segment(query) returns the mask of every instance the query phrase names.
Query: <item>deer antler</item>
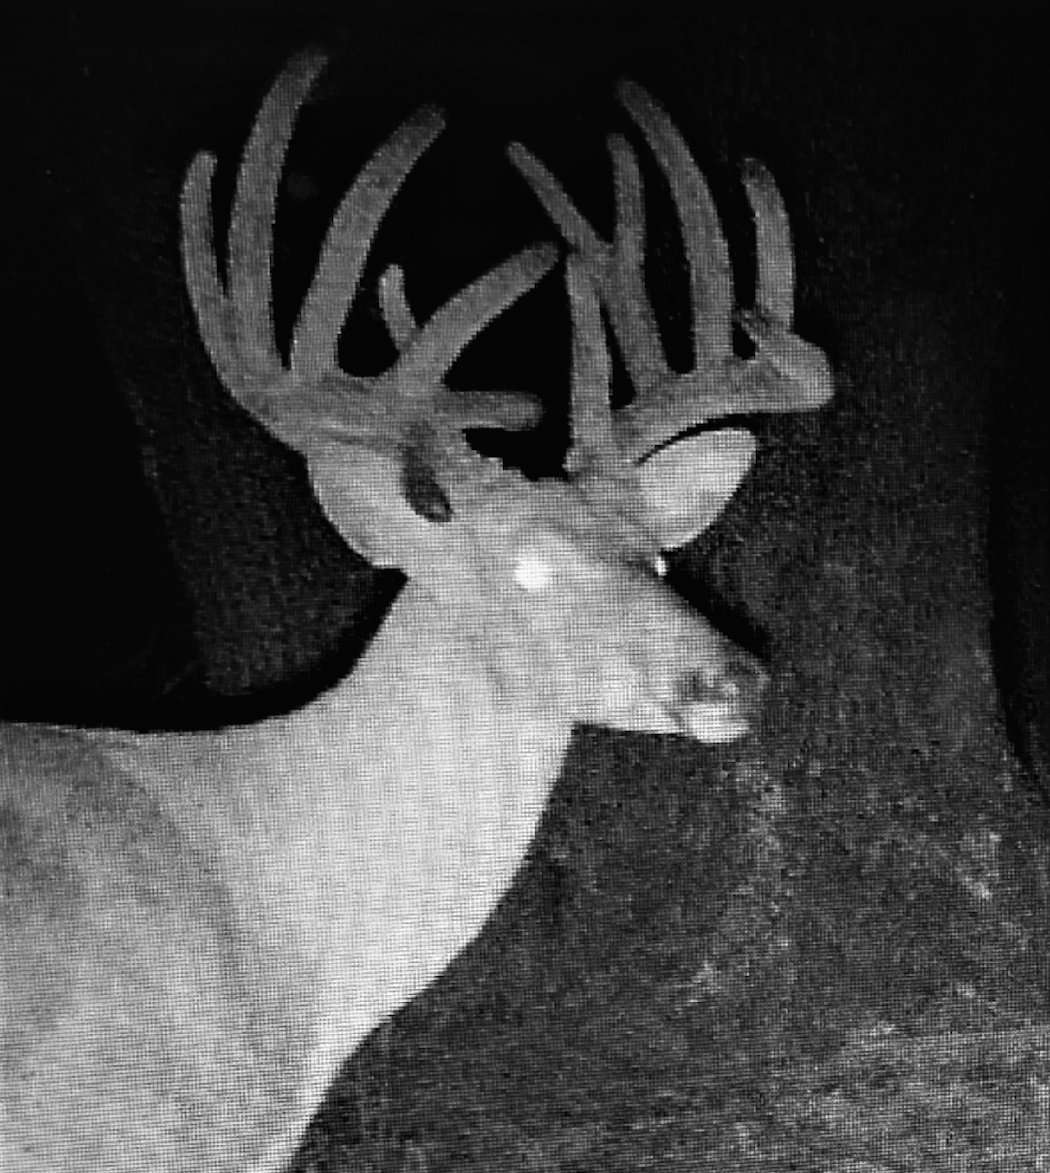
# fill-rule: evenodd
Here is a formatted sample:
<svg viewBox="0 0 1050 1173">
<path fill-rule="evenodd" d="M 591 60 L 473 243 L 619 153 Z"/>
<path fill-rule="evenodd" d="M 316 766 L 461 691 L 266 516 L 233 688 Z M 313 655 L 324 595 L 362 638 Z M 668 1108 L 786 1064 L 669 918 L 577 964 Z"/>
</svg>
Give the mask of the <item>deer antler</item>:
<svg viewBox="0 0 1050 1173">
<path fill-rule="evenodd" d="M 644 136 L 669 184 L 682 229 L 690 282 L 695 360 L 692 370 L 681 374 L 670 367 L 663 352 L 653 310 L 644 286 L 644 203 L 638 163 L 632 147 L 618 134 L 608 139 L 615 185 L 616 217 L 612 241 L 603 240 L 582 215 L 551 172 L 521 144 L 510 144 L 509 155 L 575 253 L 569 285 L 578 341 L 574 417 L 578 420 L 568 467 L 581 474 L 639 461 L 668 440 L 706 421 L 733 414 L 809 410 L 823 405 L 834 392 L 830 369 L 824 353 L 792 332 L 794 273 L 789 225 L 783 203 L 768 171 L 753 159 L 744 164 L 743 179 L 755 219 L 757 250 L 756 306 L 735 316 L 756 346 L 754 357 L 745 360 L 732 353 L 732 280 L 728 252 L 710 192 L 682 137 L 660 106 L 638 84 L 623 82 L 618 97 Z M 606 312 L 636 392 L 634 402 L 612 415 L 608 403 L 608 374 L 599 304 Z"/>
<path fill-rule="evenodd" d="M 379 282 L 383 314 L 399 355 L 390 369 L 376 378 L 355 377 L 339 369 L 337 353 L 338 338 L 360 284 L 367 254 L 381 220 L 407 174 L 444 127 L 440 112 L 426 107 L 404 123 L 364 167 L 338 207 L 326 237 L 314 278 L 301 306 L 286 367 L 274 339 L 271 285 L 274 215 L 282 166 L 297 114 L 326 61 L 320 54 L 305 54 L 293 60 L 272 86 L 260 109 L 240 165 L 232 211 L 226 274 L 220 272 L 213 241 L 211 190 L 216 161 L 211 153 L 198 153 L 187 172 L 181 203 L 183 261 L 187 284 L 204 343 L 220 377 L 235 398 L 276 436 L 304 453 L 320 438 L 333 437 L 389 455 L 403 455 L 407 437 L 425 432 L 428 456 L 454 468 L 481 461 L 462 437 L 462 428 L 478 427 L 523 428 L 537 415 L 532 398 L 521 394 L 452 394 L 441 383 L 446 370 L 473 337 L 541 278 L 556 260 L 551 246 L 523 250 L 472 283 L 418 327 L 405 300 L 399 269 L 388 269 Z"/>
</svg>

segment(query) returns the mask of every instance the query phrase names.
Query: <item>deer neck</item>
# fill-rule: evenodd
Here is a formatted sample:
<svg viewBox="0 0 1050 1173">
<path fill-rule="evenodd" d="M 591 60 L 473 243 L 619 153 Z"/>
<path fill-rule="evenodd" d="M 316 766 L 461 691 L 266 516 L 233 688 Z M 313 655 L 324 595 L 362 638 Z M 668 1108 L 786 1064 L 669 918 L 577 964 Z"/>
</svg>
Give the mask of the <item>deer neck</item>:
<svg viewBox="0 0 1050 1173">
<path fill-rule="evenodd" d="M 509 887 L 532 838 L 568 747 L 573 724 L 564 716 L 516 703 L 484 663 L 468 634 L 423 591 L 408 583 L 353 672 L 335 688 L 293 714 L 213 733 L 120 738 L 109 744 L 108 754 L 134 770 L 188 836 L 209 842 L 244 927 L 265 952 L 296 952 L 320 998 L 335 1048 L 358 1039 L 432 980 L 477 933 Z"/>
<path fill-rule="evenodd" d="M 469 634 L 424 591 L 410 582 L 396 599 L 384 623 L 352 675 L 326 700 L 334 721 L 322 715 L 314 734 L 323 740 L 342 727 L 345 765 L 319 781 L 318 809 L 350 820 L 336 835 L 340 853 L 352 842 L 356 870 L 345 872 L 350 900 L 355 889 L 369 891 L 377 926 L 386 922 L 384 932 L 371 935 L 370 956 L 361 960 L 360 979 L 389 997 L 407 961 L 419 947 L 430 950 L 441 968 L 475 935 L 509 886 L 533 836 L 563 762 L 573 730 L 569 717 L 528 703 L 528 689 L 506 689 L 504 672 L 491 670 Z M 354 787 L 354 801 L 340 800 L 339 786 Z M 504 664 L 507 672 L 518 673 L 519 665 Z"/>
</svg>

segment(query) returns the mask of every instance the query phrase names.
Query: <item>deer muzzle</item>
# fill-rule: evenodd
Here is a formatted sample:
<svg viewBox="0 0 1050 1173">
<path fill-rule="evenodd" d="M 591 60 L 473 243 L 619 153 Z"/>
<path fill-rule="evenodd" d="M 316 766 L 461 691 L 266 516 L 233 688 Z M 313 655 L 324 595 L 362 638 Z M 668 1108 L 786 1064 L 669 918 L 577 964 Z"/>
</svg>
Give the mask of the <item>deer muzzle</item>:
<svg viewBox="0 0 1050 1173">
<path fill-rule="evenodd" d="M 709 666 L 691 667 L 680 673 L 672 683 L 671 715 L 681 732 L 704 743 L 724 743 L 741 737 L 749 731 L 759 711 L 761 699 L 768 682 L 767 674 L 755 659 L 741 649 L 731 647 L 720 658 L 714 670 Z"/>
</svg>

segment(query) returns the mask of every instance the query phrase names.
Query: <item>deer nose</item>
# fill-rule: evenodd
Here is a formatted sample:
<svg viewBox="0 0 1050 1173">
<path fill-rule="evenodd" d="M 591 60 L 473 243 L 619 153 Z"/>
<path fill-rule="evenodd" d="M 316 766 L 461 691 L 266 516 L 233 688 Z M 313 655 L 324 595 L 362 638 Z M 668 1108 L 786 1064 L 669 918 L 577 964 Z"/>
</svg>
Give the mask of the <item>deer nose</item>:
<svg viewBox="0 0 1050 1173">
<path fill-rule="evenodd" d="M 680 703 L 715 703 L 731 701 L 748 705 L 756 703 L 768 684 L 768 676 L 757 660 L 741 650 L 731 650 L 715 671 L 708 668 L 687 670 L 678 679 L 677 698 Z"/>
<path fill-rule="evenodd" d="M 712 743 L 733 740 L 745 734 L 749 729 L 761 696 L 768 683 L 768 676 L 756 660 L 743 651 L 731 650 L 715 671 L 710 668 L 686 670 L 677 680 L 675 690 L 676 715 L 683 730 L 699 740 Z"/>
</svg>

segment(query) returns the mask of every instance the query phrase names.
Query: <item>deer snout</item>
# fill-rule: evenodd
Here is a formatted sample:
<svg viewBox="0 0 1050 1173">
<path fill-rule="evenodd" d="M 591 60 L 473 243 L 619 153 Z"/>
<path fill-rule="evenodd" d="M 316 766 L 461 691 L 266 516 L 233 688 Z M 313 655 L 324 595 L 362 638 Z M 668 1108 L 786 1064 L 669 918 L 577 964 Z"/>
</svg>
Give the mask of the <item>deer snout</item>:
<svg viewBox="0 0 1050 1173">
<path fill-rule="evenodd" d="M 672 714 L 681 731 L 705 743 L 722 743 L 737 739 L 749 731 L 757 713 L 762 695 L 768 683 L 768 676 L 757 660 L 741 649 L 730 648 L 716 662 L 689 666 L 678 675 L 673 683 Z"/>
</svg>

